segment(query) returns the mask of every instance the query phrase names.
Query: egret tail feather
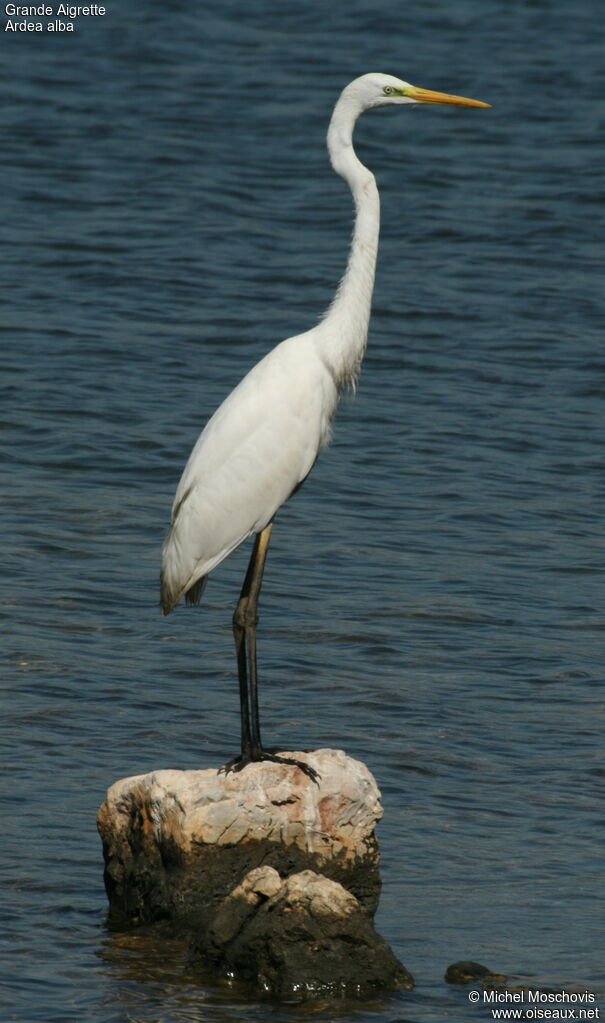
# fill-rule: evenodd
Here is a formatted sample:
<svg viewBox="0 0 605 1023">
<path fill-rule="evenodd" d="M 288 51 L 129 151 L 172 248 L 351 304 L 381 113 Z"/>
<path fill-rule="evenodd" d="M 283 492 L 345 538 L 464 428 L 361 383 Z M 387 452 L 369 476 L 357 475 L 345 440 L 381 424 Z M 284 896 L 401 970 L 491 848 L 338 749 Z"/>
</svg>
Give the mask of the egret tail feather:
<svg viewBox="0 0 605 1023">
<path fill-rule="evenodd" d="M 183 594 L 183 589 L 175 592 L 170 586 L 164 573 L 162 571 L 161 576 L 161 594 L 160 601 L 162 612 L 165 616 L 171 611 Z M 198 579 L 185 593 L 185 600 L 188 605 L 196 605 L 200 603 L 207 581 L 207 575 Z"/>
<path fill-rule="evenodd" d="M 208 576 L 203 576 L 194 583 L 185 593 L 185 600 L 187 605 L 199 605 L 200 602 L 207 583 Z"/>
</svg>

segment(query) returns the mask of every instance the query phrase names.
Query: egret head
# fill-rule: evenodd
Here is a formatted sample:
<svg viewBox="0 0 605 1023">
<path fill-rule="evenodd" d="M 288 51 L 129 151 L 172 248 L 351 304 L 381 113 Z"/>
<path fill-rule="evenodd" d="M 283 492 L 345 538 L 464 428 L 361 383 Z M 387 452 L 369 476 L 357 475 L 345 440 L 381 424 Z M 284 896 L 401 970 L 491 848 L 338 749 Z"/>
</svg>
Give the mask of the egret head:
<svg viewBox="0 0 605 1023">
<path fill-rule="evenodd" d="M 443 104 L 472 107 L 489 107 L 487 103 L 455 95 L 419 88 L 393 76 L 380 73 L 370 73 L 357 78 L 346 87 L 345 93 L 350 92 L 351 96 L 358 103 L 360 111 L 386 105 L 419 104 Z"/>
</svg>

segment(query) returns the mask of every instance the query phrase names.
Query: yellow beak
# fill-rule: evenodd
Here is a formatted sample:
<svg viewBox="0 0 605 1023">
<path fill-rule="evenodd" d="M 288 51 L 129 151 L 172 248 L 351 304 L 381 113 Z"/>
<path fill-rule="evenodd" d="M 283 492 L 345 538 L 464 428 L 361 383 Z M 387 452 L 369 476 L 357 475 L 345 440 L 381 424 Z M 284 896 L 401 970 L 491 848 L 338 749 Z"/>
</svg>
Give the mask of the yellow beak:
<svg viewBox="0 0 605 1023">
<path fill-rule="evenodd" d="M 487 108 L 491 106 L 490 104 L 469 98 L 410 86 L 405 89 L 405 95 L 415 100 L 420 103 L 456 105 L 471 107 Z"/>
</svg>

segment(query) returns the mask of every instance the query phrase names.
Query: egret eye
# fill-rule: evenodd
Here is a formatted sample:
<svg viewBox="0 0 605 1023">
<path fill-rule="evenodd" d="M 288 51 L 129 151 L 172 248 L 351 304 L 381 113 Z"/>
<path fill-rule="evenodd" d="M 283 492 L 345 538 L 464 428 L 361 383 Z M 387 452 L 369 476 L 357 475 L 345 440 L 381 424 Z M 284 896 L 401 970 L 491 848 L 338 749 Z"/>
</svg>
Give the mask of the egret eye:
<svg viewBox="0 0 605 1023">
<path fill-rule="evenodd" d="M 391 86 L 385 86 L 383 90 L 384 95 L 391 96 L 394 92 L 394 88 Z"/>
</svg>

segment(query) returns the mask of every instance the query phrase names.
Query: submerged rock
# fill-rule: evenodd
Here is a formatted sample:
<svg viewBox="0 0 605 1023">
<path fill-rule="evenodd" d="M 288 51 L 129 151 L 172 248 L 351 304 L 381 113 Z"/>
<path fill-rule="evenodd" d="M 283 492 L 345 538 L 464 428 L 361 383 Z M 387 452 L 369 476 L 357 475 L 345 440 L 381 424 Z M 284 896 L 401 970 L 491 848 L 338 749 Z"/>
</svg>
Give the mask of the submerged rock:
<svg viewBox="0 0 605 1023">
<path fill-rule="evenodd" d="M 466 984 L 472 981 L 487 986 L 506 982 L 507 977 L 501 974 L 495 974 L 485 966 L 476 962 L 467 960 L 454 963 L 447 968 L 444 979 L 449 983 L 454 984 Z"/>
<path fill-rule="evenodd" d="M 208 932 L 198 937 L 194 944 L 194 956 L 207 968 L 210 964 L 219 975 L 253 983 L 263 992 L 282 999 L 321 997 L 366 997 L 375 992 L 413 987 L 413 977 L 396 958 L 386 942 L 375 930 L 370 916 L 355 897 L 338 883 L 309 870 L 294 874 L 283 881 L 271 866 L 251 871 L 223 901 Z"/>
</svg>

